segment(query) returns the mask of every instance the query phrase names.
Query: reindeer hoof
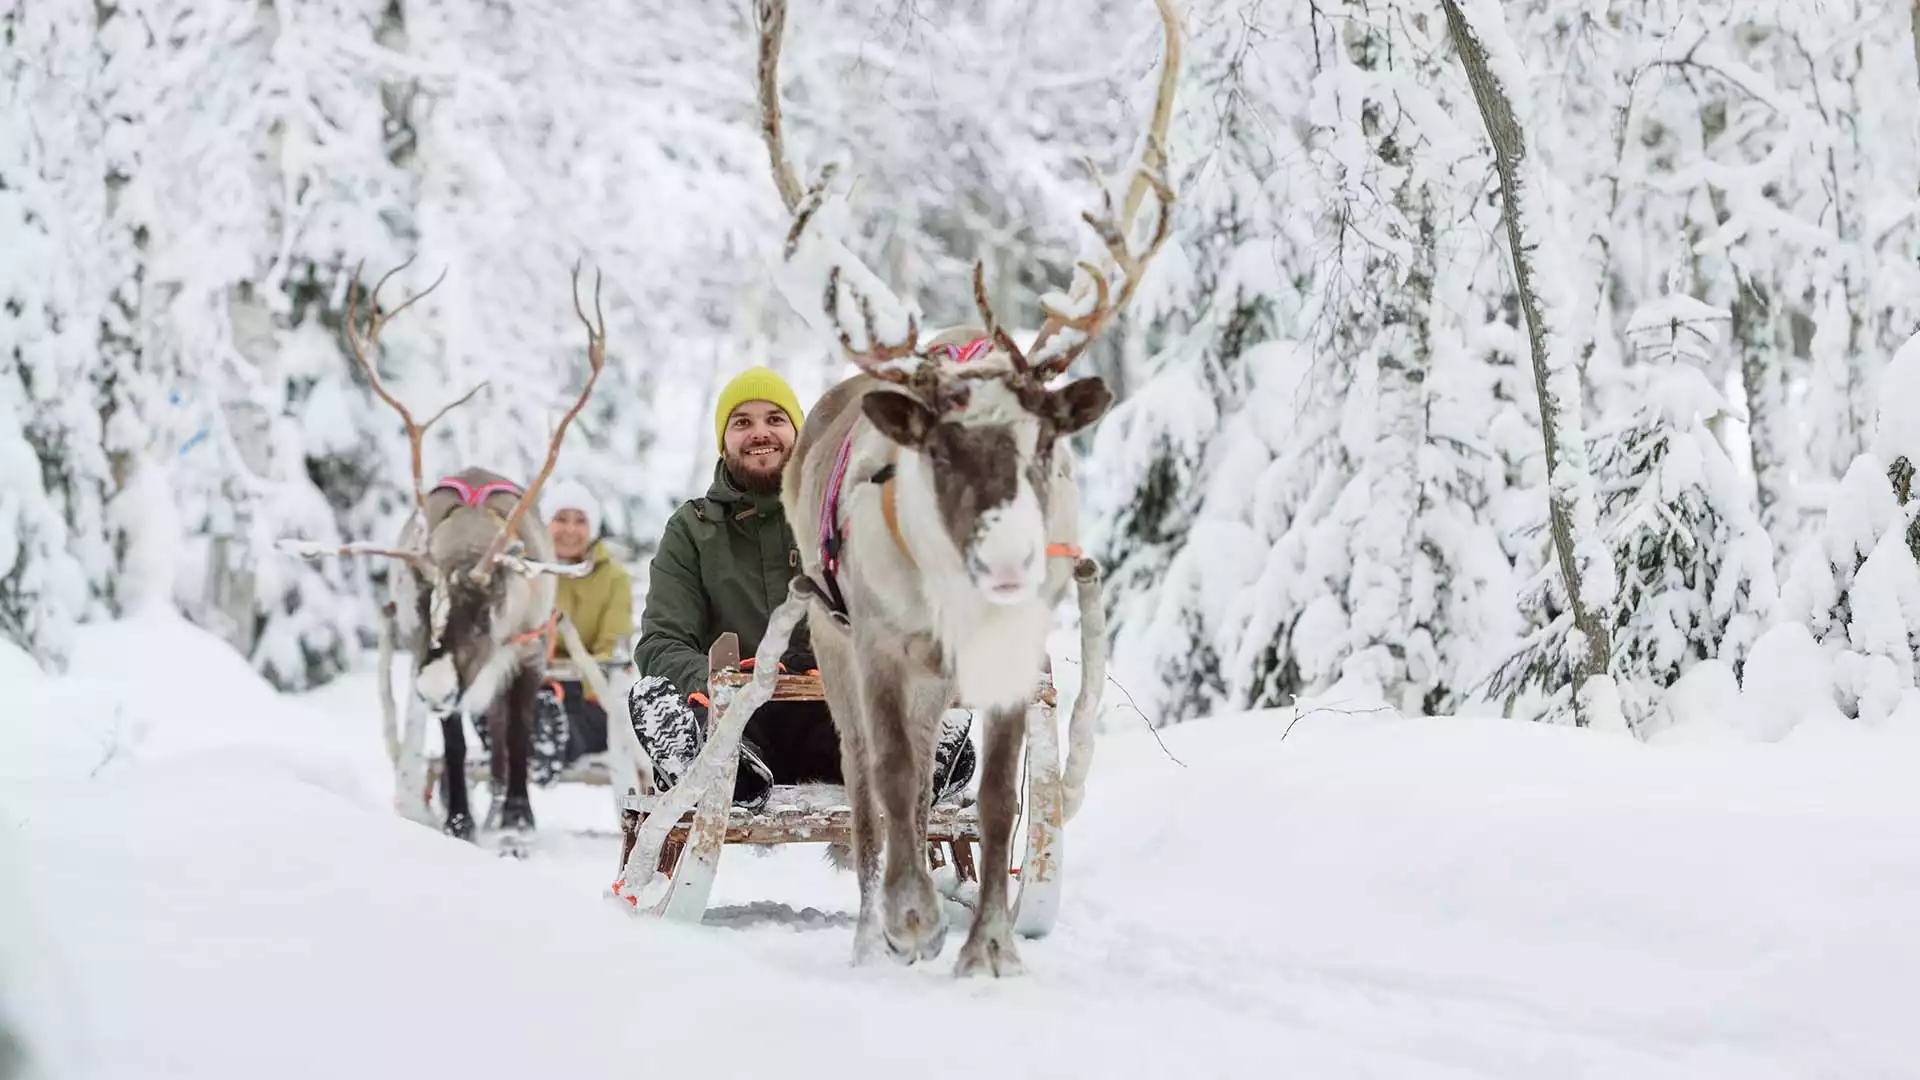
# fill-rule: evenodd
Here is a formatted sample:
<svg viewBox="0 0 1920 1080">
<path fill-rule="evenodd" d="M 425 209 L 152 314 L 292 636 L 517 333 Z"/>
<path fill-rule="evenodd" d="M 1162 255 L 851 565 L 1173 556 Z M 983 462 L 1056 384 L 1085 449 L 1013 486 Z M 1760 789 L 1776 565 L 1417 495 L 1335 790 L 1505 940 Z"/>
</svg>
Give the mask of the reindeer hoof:
<svg viewBox="0 0 1920 1080">
<path fill-rule="evenodd" d="M 536 829 L 534 816 L 529 799 L 509 796 L 490 805 L 485 824 L 485 831 L 509 831 L 530 832 Z"/>
<path fill-rule="evenodd" d="M 887 946 L 896 960 L 908 964 L 937 957 L 943 948 L 949 923 L 941 900 L 930 879 L 925 879 L 906 886 L 913 895 L 910 899 L 900 897 L 898 893 L 890 895 L 884 933 Z"/>
<path fill-rule="evenodd" d="M 474 841 L 475 827 L 471 816 L 465 813 L 450 814 L 443 827 L 444 833 L 457 839 L 470 842 Z"/>
<path fill-rule="evenodd" d="M 947 930 L 946 920 L 942 917 L 938 923 L 926 932 L 921 932 L 917 921 L 912 923 L 906 934 L 898 936 L 889 930 L 884 936 L 890 955 L 897 961 L 905 965 L 912 965 L 918 961 L 935 959 L 942 951 Z"/>
<path fill-rule="evenodd" d="M 997 977 L 1024 975 L 1025 970 L 1010 935 L 1002 934 L 971 935 L 961 950 L 954 971 L 955 976 L 962 978 L 986 974 Z"/>
<path fill-rule="evenodd" d="M 876 927 L 862 926 L 856 929 L 851 962 L 852 966 L 859 967 L 870 965 L 889 953 L 890 948 L 883 933 Z"/>
</svg>

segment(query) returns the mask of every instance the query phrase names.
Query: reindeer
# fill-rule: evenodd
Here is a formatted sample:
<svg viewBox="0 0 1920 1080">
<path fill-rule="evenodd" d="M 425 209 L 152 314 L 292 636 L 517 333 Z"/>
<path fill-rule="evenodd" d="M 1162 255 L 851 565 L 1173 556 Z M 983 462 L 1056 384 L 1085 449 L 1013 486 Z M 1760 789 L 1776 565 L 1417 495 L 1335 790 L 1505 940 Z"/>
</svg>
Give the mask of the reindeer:
<svg viewBox="0 0 1920 1080">
<path fill-rule="evenodd" d="M 430 489 L 422 487 L 422 440 L 435 422 L 479 391 L 478 385 L 422 424 L 384 387 L 368 355 L 388 320 L 432 291 L 441 279 L 386 313 L 380 309 L 379 291 L 404 263 L 375 283 L 364 337 L 358 327 L 358 271 L 350 287 L 346 334 L 352 356 L 379 398 L 399 414 L 409 439 L 415 506 L 393 548 L 356 544 L 331 550 L 295 545 L 300 555 L 383 555 L 404 565 L 390 574 L 380 671 L 386 742 L 396 769 L 397 803 L 405 816 L 431 824 L 423 743 L 427 715 L 440 716 L 443 739 L 444 832 L 470 841 L 476 833 L 467 798 L 463 714 L 485 718 L 490 736 L 496 794 L 485 827 L 528 831 L 535 825 L 527 784 L 533 714 L 554 624 L 556 575 L 579 576 L 592 567 L 558 564 L 542 516 L 534 512 L 541 488 L 555 467 L 565 431 L 587 401 L 604 366 L 605 329 L 596 274 L 593 321 L 580 304 L 578 266 L 572 275 L 575 312 L 587 329 L 590 377 L 554 432 L 541 470 L 524 490 L 496 472 L 471 467 L 443 478 Z M 396 731 L 387 663 L 396 628 L 411 656 L 413 678 L 404 737 Z"/>
<path fill-rule="evenodd" d="M 1165 29 L 1166 58 L 1142 159 L 1117 216 L 1109 193 L 1102 213 L 1085 215 L 1113 266 L 1083 261 L 1065 304 L 1043 300 L 1044 323 L 1029 348 L 1021 350 L 990 308 L 980 263 L 971 283 L 981 325 L 948 330 L 920 344 L 917 317 L 907 317 L 904 339 L 883 341 L 871 296 L 843 284 L 843 270 L 872 286 L 879 280 L 833 243 L 806 235 L 832 173 L 804 192 L 785 159 L 776 77 L 785 0 L 759 0 L 761 118 L 777 187 L 793 219 L 785 251 L 789 266 L 832 260 L 824 302 L 845 353 L 862 371 L 831 388 L 811 412 L 783 476 L 783 505 L 796 528 L 818 521 L 821 543 L 801 545 L 815 655 L 841 741 L 860 900 L 853 954 L 856 965 L 887 951 L 905 963 L 935 958 L 943 947 L 947 922 L 924 855 L 934 750 L 944 706 L 958 699 L 986 713 L 979 799 L 982 846 L 978 913 L 955 966 L 957 975 L 1020 973 L 1008 903 L 1008 870 L 1026 711 L 1043 666 L 1051 611 L 1071 583 L 1078 497 L 1069 454 L 1056 444 L 1104 415 L 1113 395 L 1097 376 L 1050 387 L 1126 304 L 1168 233 L 1173 195 L 1160 173 L 1179 57 L 1178 18 L 1170 0 L 1155 0 Z M 1131 244 L 1138 211 L 1151 192 L 1160 212 L 1142 251 Z M 847 319 L 843 298 L 864 318 Z"/>
</svg>

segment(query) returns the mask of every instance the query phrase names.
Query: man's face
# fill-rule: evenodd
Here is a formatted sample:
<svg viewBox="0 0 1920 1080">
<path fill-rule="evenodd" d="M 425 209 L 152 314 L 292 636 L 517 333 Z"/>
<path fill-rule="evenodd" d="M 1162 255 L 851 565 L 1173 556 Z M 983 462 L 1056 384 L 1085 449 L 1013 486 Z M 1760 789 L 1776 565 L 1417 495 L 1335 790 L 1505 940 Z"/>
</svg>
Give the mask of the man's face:
<svg viewBox="0 0 1920 1080">
<path fill-rule="evenodd" d="M 765 492 L 778 490 L 781 470 L 791 453 L 795 439 L 795 430 L 787 414 L 775 404 L 765 401 L 749 401 L 737 406 L 729 415 L 724 432 L 725 462 L 728 471 L 741 486 L 751 491 Z"/>
<path fill-rule="evenodd" d="M 556 556 L 563 561 L 576 561 L 584 556 L 591 542 L 586 515 L 577 509 L 562 509 L 553 515 L 549 522 L 550 535 L 553 541 Z"/>
</svg>

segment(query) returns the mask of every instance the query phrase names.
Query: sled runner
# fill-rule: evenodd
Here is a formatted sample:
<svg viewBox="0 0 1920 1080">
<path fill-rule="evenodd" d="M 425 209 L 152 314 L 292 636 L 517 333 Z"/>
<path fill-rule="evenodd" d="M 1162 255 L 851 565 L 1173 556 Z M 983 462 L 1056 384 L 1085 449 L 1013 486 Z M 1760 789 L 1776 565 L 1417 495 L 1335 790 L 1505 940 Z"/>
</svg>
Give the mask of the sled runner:
<svg viewBox="0 0 1920 1080">
<path fill-rule="evenodd" d="M 779 673 L 775 662 L 802 610 L 797 597 L 783 604 L 771 621 L 754 671 L 743 671 L 736 635 L 724 634 L 709 651 L 708 740 L 680 783 L 670 791 L 646 796 L 633 789 L 621 797 L 622 835 L 619 875 L 609 892 L 638 913 L 697 923 L 706 911 L 722 852 L 727 844 L 851 843 L 852 807 L 834 799 L 840 789 L 775 787 L 765 807 L 756 813 L 731 806 L 745 720 L 767 700 L 825 700 L 819 677 Z M 1075 707 L 1072 728 L 1075 742 L 1082 744 L 1077 778 L 1063 776 L 1051 670 L 1043 673 L 1028 709 L 1020 817 L 1016 822 L 1015 853 L 1025 852 L 1010 872 L 1018 881 L 1013 906 L 1015 932 L 1026 938 L 1044 937 L 1055 925 L 1061 903 L 1063 826 L 1079 799 L 1069 797 L 1069 787 L 1083 781 L 1091 750 L 1091 714 L 1099 694 L 1082 694 Z M 980 823 L 973 805 L 937 804 L 928 812 L 927 855 L 935 869 L 951 865 L 959 882 L 978 881 Z M 1082 583 L 1083 646 L 1105 635 L 1091 570 Z M 1088 678 L 1104 679 L 1103 648 L 1085 648 Z"/>
</svg>

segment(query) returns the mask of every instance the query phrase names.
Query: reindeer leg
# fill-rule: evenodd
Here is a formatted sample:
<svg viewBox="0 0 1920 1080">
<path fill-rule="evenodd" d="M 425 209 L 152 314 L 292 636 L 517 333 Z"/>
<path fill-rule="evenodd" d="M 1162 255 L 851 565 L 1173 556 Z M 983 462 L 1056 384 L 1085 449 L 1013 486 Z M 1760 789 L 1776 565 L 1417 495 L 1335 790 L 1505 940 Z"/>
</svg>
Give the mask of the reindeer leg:
<svg viewBox="0 0 1920 1080">
<path fill-rule="evenodd" d="M 883 929 L 888 946 L 897 958 L 909 963 L 939 956 L 948 925 L 944 907 L 927 864 L 925 835 L 926 805 L 931 800 L 933 736 L 919 728 L 938 729 L 939 712 L 913 708 L 937 699 L 933 694 L 917 693 L 900 667 L 878 656 L 866 657 L 862 677 L 869 709 L 866 716 L 873 777 L 886 831 L 886 855 L 883 882 Z"/>
<path fill-rule="evenodd" d="M 459 839 L 473 841 L 475 831 L 468 801 L 468 793 L 465 779 L 466 749 L 463 717 L 459 711 L 453 710 L 440 714 L 443 737 L 443 797 L 448 811 L 443 831 Z"/>
<path fill-rule="evenodd" d="M 884 938 L 880 917 L 882 835 L 879 831 L 880 817 L 866 770 L 867 756 L 864 741 L 857 732 L 850 732 L 843 728 L 841 740 L 845 786 L 852 811 L 853 864 L 859 888 L 859 908 L 856 926 L 853 963 L 858 966 L 879 958 L 884 952 Z"/>
<path fill-rule="evenodd" d="M 537 697 L 542 681 L 542 671 L 529 667 L 519 672 L 495 706 L 506 710 L 507 774 L 507 791 L 502 810 L 501 828 L 531 831 L 536 827 L 528 788 L 532 730 Z"/>
<path fill-rule="evenodd" d="M 989 973 L 997 977 L 1022 973 L 1023 967 L 1014 944 L 1008 894 L 1011 839 L 1018 808 L 1018 765 L 1025 734 L 1025 709 L 1016 707 L 988 709 L 979 799 L 983 856 L 978 869 L 980 885 L 975 921 L 956 962 L 955 975 L 962 976 Z"/>
<path fill-rule="evenodd" d="M 838 734 L 843 781 L 851 810 L 851 851 L 846 853 L 857 880 L 859 899 L 852 962 L 857 967 L 886 955 L 885 942 L 880 917 L 882 835 L 879 830 L 880 817 L 871 782 L 871 761 L 866 733 L 869 724 L 859 690 L 860 684 L 850 636 L 835 625 L 818 604 L 811 610 L 812 640 L 832 721 Z M 835 863 L 848 868 L 836 851 Z"/>
</svg>

